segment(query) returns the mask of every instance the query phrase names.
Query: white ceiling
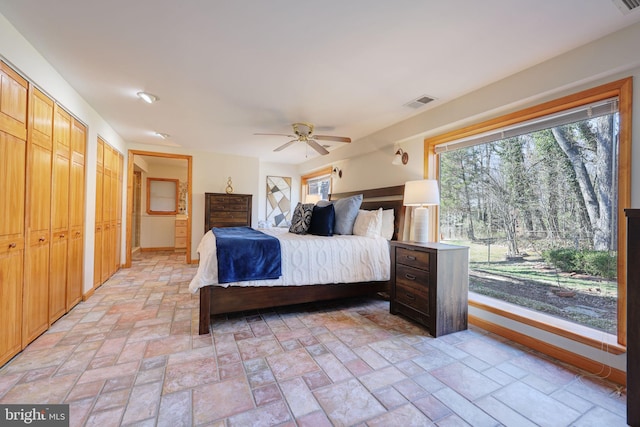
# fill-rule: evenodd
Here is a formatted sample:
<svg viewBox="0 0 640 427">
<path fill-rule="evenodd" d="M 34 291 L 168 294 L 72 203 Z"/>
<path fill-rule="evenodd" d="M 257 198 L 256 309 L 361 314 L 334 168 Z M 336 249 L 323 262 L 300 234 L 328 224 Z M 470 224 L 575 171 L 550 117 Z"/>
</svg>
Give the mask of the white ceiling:
<svg viewBox="0 0 640 427">
<path fill-rule="evenodd" d="M 253 136 L 257 132 L 290 134 L 292 122 L 307 121 L 316 124 L 316 133 L 351 137 L 355 144 L 365 136 L 631 24 L 640 21 L 640 8 L 624 16 L 611 0 L 326 0 L 320 1 L 266 0 L 0 0 L 0 11 L 126 141 L 148 144 L 169 144 L 194 149 L 257 157 L 263 160 L 297 164 L 318 155 L 300 143 L 275 154 L 273 149 L 288 141 L 287 137 Z M 418 110 L 403 105 L 426 93 L 437 100 Z M 144 104 L 135 94 L 143 89 L 161 98 L 153 105 Z M 172 135 L 167 142 L 154 135 L 155 131 Z"/>
</svg>

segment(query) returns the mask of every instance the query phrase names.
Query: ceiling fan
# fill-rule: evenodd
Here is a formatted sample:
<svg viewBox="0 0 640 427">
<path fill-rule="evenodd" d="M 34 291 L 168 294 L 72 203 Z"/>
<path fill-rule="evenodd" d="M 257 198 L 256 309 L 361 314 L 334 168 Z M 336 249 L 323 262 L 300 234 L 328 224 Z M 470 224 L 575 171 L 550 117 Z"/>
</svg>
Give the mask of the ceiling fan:
<svg viewBox="0 0 640 427">
<path fill-rule="evenodd" d="M 314 126 L 313 124 L 302 122 L 292 124 L 294 135 L 265 133 L 256 133 L 253 135 L 286 136 L 294 139 L 276 148 L 274 151 L 280 151 L 297 142 L 304 142 L 320 154 L 325 155 L 330 152 L 323 146 L 318 143 L 317 140 L 324 141 L 335 141 L 339 142 L 350 143 L 351 139 L 347 137 L 320 135 L 313 134 Z"/>
</svg>

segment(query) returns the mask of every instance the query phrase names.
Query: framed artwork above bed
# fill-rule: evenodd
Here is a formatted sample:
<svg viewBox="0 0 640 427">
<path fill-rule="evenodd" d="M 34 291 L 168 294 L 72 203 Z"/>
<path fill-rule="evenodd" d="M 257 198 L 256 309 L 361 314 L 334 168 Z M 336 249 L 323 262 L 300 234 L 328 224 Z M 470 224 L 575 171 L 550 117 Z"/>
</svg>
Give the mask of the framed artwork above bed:
<svg viewBox="0 0 640 427">
<path fill-rule="evenodd" d="M 266 207 L 266 222 L 272 226 L 279 227 L 287 227 L 291 219 L 291 177 L 267 176 L 266 184 L 267 188 L 266 196 L 267 200 Z"/>
</svg>

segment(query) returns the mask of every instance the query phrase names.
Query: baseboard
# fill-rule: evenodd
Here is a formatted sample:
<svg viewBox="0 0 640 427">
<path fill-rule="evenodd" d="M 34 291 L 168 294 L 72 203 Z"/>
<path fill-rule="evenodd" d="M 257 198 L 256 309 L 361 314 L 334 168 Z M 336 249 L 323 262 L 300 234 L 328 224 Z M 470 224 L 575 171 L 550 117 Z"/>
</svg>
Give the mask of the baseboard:
<svg viewBox="0 0 640 427">
<path fill-rule="evenodd" d="M 609 380 L 621 385 L 626 385 L 626 372 L 617 369 L 579 355 L 537 339 L 520 333 L 469 314 L 468 319 L 469 323 L 523 345 L 527 347 L 584 370 L 592 374 Z"/>
<path fill-rule="evenodd" d="M 174 251 L 175 248 L 173 247 L 151 247 L 149 248 L 140 248 L 140 251 L 143 252 L 147 252 L 166 251 Z"/>
</svg>

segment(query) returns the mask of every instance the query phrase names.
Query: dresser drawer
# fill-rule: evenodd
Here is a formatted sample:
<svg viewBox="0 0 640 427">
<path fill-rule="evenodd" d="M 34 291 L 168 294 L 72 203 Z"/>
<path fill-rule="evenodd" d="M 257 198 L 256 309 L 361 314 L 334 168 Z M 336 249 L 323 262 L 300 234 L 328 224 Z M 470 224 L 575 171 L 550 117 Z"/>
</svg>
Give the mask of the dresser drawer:
<svg viewBox="0 0 640 427">
<path fill-rule="evenodd" d="M 176 249 L 180 249 L 188 247 L 187 246 L 187 238 L 185 237 L 176 237 L 175 239 L 175 243 L 174 245 Z"/>
<path fill-rule="evenodd" d="M 428 303 L 428 291 L 424 293 L 420 292 L 417 292 L 415 288 L 407 287 L 400 285 L 396 285 L 396 296 L 395 298 L 398 303 L 403 304 L 414 309 L 426 314 L 430 313 L 429 312 Z"/>
<path fill-rule="evenodd" d="M 186 237 L 187 235 L 187 231 L 186 227 L 176 227 L 175 232 L 175 236 L 176 238 L 181 237 Z"/>
<path fill-rule="evenodd" d="M 414 289 L 417 292 L 427 292 L 429 287 L 429 272 L 424 270 L 397 264 L 396 267 L 395 281 L 397 286 L 403 286 Z"/>
<path fill-rule="evenodd" d="M 401 264 L 410 266 L 421 269 L 428 270 L 429 268 L 429 262 L 430 254 L 427 252 L 416 251 L 398 247 L 396 250 L 396 264 Z"/>
</svg>

